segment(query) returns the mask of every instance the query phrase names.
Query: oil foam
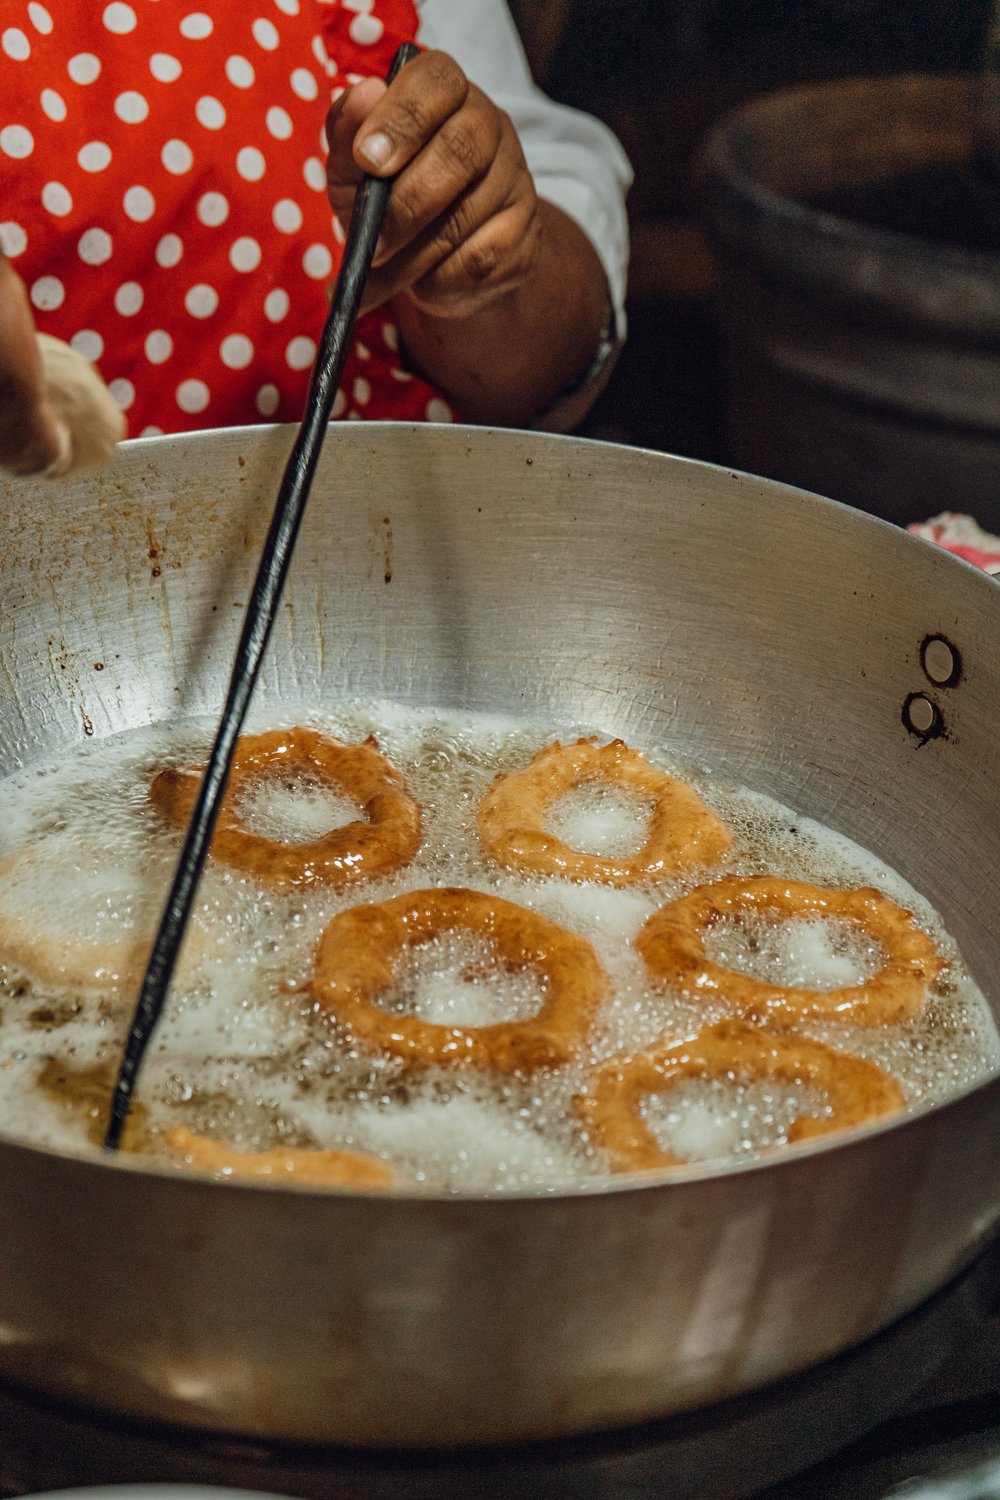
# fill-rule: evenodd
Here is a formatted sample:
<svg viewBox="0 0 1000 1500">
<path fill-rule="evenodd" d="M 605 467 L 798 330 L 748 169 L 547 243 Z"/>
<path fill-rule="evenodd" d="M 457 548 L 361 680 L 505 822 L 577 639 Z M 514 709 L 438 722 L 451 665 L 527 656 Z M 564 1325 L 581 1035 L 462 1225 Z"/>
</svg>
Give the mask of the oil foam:
<svg viewBox="0 0 1000 1500">
<path fill-rule="evenodd" d="M 218 1136 L 240 1150 L 263 1150 L 275 1145 L 351 1147 L 380 1154 L 417 1190 L 469 1193 L 552 1192 L 602 1178 L 608 1166 L 579 1129 L 571 1104 L 595 1061 L 690 1035 L 727 1014 L 721 1003 L 700 1006 L 650 989 L 633 941 L 646 918 L 696 880 L 620 889 L 511 875 L 485 859 L 476 836 L 475 808 L 495 775 L 522 767 L 541 746 L 586 732 L 577 727 L 438 713 L 379 703 L 287 719 L 356 742 L 372 732 L 423 808 L 424 838 L 416 860 L 396 875 L 347 890 L 281 893 L 210 862 L 202 879 L 189 942 L 141 1077 L 141 1150 L 169 1160 L 162 1136 L 175 1123 Z M 126 1031 L 135 989 L 59 985 L 2 949 L 5 910 L 40 933 L 92 944 L 130 943 L 147 952 L 180 840 L 151 809 L 146 790 L 160 768 L 204 759 L 213 726 L 193 723 L 143 729 L 91 746 L 70 761 L 20 773 L 6 780 L 0 843 L 0 1132 L 75 1151 L 100 1140 L 106 1102 Z M 350 906 L 438 885 L 466 886 L 517 902 L 588 938 L 610 978 L 609 993 L 586 1055 L 573 1065 L 513 1081 L 458 1068 L 409 1078 L 398 1061 L 359 1046 L 312 1002 L 309 985 L 316 942 L 331 917 Z M 1000 1043 L 989 1011 L 932 909 L 901 877 L 847 839 L 748 789 L 720 784 L 655 747 L 645 750 L 652 763 L 689 781 L 734 832 L 734 848 L 713 875 L 770 873 L 830 886 L 874 885 L 913 911 L 951 961 L 920 1020 L 908 1026 L 866 1029 L 812 1021 L 801 1029 L 834 1048 L 864 1055 L 895 1073 L 912 1108 L 959 1094 L 999 1063 Z M 783 1143 L 796 1113 L 825 1110 L 823 1096 L 753 1083 L 690 1081 L 644 1101 L 643 1115 L 666 1149 L 691 1162 L 744 1159 Z M 444 936 L 410 955 L 387 1007 L 445 1025 L 473 1026 L 531 1017 L 543 1001 L 538 979 L 491 969 L 489 949 L 472 938 Z M 721 923 L 709 937 L 710 957 L 772 982 L 829 989 L 861 980 L 879 966 L 879 951 L 846 925 L 814 920 L 777 925 Z M 254 830 L 292 844 L 362 816 L 350 799 L 301 777 L 262 780 L 239 808 Z M 643 843 L 650 808 L 614 790 L 585 785 L 551 809 L 549 831 L 591 853 L 626 855 Z M 3 881 L 28 849 L 35 874 Z"/>
</svg>

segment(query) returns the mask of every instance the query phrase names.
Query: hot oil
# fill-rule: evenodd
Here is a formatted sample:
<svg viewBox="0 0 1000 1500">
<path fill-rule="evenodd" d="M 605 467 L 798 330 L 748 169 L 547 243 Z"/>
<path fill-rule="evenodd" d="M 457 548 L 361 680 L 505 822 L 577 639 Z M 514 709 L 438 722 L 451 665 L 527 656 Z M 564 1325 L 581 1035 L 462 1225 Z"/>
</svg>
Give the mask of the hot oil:
<svg viewBox="0 0 1000 1500">
<path fill-rule="evenodd" d="M 721 920 L 707 932 L 704 945 L 709 961 L 770 984 L 824 991 L 860 984 L 876 973 L 886 956 L 880 944 L 860 932 L 856 925 L 845 920 L 812 918 L 788 920 L 778 923 L 750 914 L 740 920 Z"/>
<path fill-rule="evenodd" d="M 662 1149 L 684 1161 L 696 1162 L 731 1157 L 745 1157 L 786 1144 L 789 1130 L 797 1117 L 806 1114 L 823 1119 L 831 1113 L 819 1089 L 757 1081 L 735 1084 L 714 1080 L 682 1080 L 668 1090 L 644 1100 L 640 1112 L 645 1123 Z"/>
<path fill-rule="evenodd" d="M 537 1014 L 544 997 L 544 987 L 530 971 L 510 972 L 498 965 L 487 940 L 467 933 L 446 933 L 405 953 L 396 969 L 393 1001 L 385 1003 L 388 1012 L 413 1015 L 429 1023 L 446 1026 L 477 1027 L 512 1021 L 525 1021 Z"/>
<path fill-rule="evenodd" d="M 167 1159 L 162 1133 L 174 1123 L 211 1134 L 244 1151 L 287 1146 L 346 1146 L 380 1154 L 414 1185 L 455 1192 L 550 1191 L 605 1174 L 605 1163 L 580 1131 L 571 1103 L 595 1061 L 694 1033 L 727 1014 L 724 1005 L 702 1006 L 652 992 L 632 942 L 649 914 L 706 877 L 770 872 L 832 886 L 874 885 L 914 911 L 953 961 L 935 986 L 926 1015 L 914 1026 L 867 1029 L 813 1020 L 800 1029 L 835 1048 L 864 1055 L 893 1070 L 912 1105 L 949 1098 L 996 1064 L 1000 1047 L 987 1008 L 933 914 L 900 877 L 849 842 L 754 792 L 721 785 L 651 749 L 650 761 L 687 779 L 734 831 L 734 850 L 714 871 L 655 886 L 621 889 L 512 875 L 485 859 L 476 834 L 476 808 L 495 775 L 522 767 L 543 744 L 575 738 L 581 730 L 379 705 L 289 719 L 355 742 L 373 734 L 422 807 L 423 844 L 413 864 L 394 875 L 336 891 L 269 889 L 211 862 L 203 877 L 189 940 L 141 1078 L 142 1149 Z M 354 1042 L 313 1000 L 309 985 L 317 939 L 333 916 L 348 907 L 440 885 L 471 887 L 528 907 L 589 939 L 609 977 L 609 992 L 585 1057 L 571 1066 L 512 1080 L 469 1068 L 415 1070 Z M 91 747 L 72 762 L 12 776 L 6 784 L 0 860 L 29 848 L 49 872 L 29 902 L 33 928 L 64 935 L 68 908 L 79 940 L 150 939 L 180 843 L 147 802 L 147 787 L 158 770 L 204 759 L 212 725 L 144 729 Z M 95 1139 L 93 1099 L 85 1116 L 43 1080 L 81 1076 L 111 1085 L 140 975 L 129 975 L 116 987 L 42 984 L 24 963 L 4 963 L 0 947 L 0 1131 L 72 1149 Z M 643 1110 L 667 1149 L 692 1160 L 742 1159 L 782 1143 L 795 1112 L 823 1112 L 823 1097 L 761 1084 L 688 1081 L 647 1100 Z M 487 1025 L 534 1015 L 546 996 L 544 981 L 495 967 L 487 945 L 467 935 L 445 935 L 408 955 L 388 1010 L 451 1026 Z M 880 956 L 843 925 L 811 921 L 775 927 L 723 923 L 708 941 L 736 967 L 773 981 L 829 988 L 865 977 Z M 266 777 L 241 803 L 240 814 L 260 834 L 299 844 L 362 815 L 351 798 L 302 778 Z M 615 790 L 586 784 L 550 809 L 549 831 L 597 854 L 628 856 L 645 839 L 650 807 Z M 5 904 L 0 863 L 0 936 Z"/>
</svg>

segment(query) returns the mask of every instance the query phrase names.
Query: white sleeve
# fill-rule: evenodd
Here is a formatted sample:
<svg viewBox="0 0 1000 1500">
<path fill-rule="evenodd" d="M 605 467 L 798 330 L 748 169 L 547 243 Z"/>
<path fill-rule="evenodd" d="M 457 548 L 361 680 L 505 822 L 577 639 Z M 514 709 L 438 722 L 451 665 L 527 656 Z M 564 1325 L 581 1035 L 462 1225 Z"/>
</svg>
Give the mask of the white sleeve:
<svg viewBox="0 0 1000 1500">
<path fill-rule="evenodd" d="M 540 196 L 560 207 L 578 223 L 593 243 L 607 274 L 618 341 L 624 332 L 624 306 L 629 248 L 625 196 L 632 179 L 631 167 L 615 135 L 595 117 L 553 102 L 535 85 L 506 0 L 418 0 L 420 16 L 419 42 L 453 55 L 468 77 L 512 118 Z"/>
</svg>

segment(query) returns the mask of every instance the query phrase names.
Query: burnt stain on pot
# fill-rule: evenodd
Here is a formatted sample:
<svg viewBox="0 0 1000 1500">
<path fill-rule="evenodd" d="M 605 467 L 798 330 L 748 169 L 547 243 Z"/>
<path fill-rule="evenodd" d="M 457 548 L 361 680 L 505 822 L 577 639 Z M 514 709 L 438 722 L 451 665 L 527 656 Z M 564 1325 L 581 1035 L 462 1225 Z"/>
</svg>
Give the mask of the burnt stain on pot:
<svg viewBox="0 0 1000 1500">
<path fill-rule="evenodd" d="M 378 568 L 382 570 L 383 581 L 387 584 L 391 583 L 393 576 L 393 534 L 391 518 L 388 514 L 372 517 L 377 562 L 374 558 L 368 569 L 368 578 L 374 577 Z"/>
<path fill-rule="evenodd" d="M 958 685 L 963 675 L 963 663 L 961 651 L 941 632 L 931 632 L 924 636 L 918 647 L 920 665 L 925 676 L 935 688 L 950 689 Z M 940 738 L 950 739 L 941 705 L 927 691 L 914 691 L 908 695 L 903 704 L 901 718 L 904 728 L 918 741 L 918 748 L 932 740 Z"/>
<path fill-rule="evenodd" d="M 939 687 L 950 688 L 958 685 L 963 675 L 963 665 L 961 652 L 947 637 L 939 633 L 932 633 L 925 636 L 919 647 L 921 665 L 925 674 L 932 683 Z"/>
<path fill-rule="evenodd" d="M 936 702 L 923 692 L 912 692 L 904 701 L 901 718 L 904 727 L 918 742 L 918 749 L 933 739 L 948 738 L 944 717 L 940 708 Z"/>
<path fill-rule="evenodd" d="M 148 518 L 145 522 L 145 528 L 148 545 L 147 555 L 150 562 L 150 574 L 153 579 L 160 577 L 162 571 L 160 560 L 162 553 L 162 548 L 154 532 L 152 523 Z"/>
<path fill-rule="evenodd" d="M 384 566 L 384 581 L 387 585 L 392 581 L 393 573 L 392 545 L 393 537 L 390 516 L 384 516 L 382 522 L 384 533 L 383 562 Z"/>
</svg>

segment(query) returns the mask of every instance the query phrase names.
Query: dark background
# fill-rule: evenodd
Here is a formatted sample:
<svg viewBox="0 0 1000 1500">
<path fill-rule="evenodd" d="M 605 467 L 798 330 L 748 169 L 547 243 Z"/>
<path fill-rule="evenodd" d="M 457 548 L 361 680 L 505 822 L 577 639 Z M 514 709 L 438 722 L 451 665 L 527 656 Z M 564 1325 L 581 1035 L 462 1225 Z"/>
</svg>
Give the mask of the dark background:
<svg viewBox="0 0 1000 1500">
<path fill-rule="evenodd" d="M 990 0 L 511 0 L 537 79 L 554 98 L 597 114 L 617 132 L 637 175 L 629 204 L 634 246 L 628 303 L 629 339 L 610 384 L 583 428 L 584 433 L 724 463 L 727 455 L 712 304 L 713 259 L 700 223 L 695 163 L 699 143 L 713 122 L 739 103 L 776 88 L 820 79 L 905 72 L 973 71 L 979 64 Z"/>
</svg>

